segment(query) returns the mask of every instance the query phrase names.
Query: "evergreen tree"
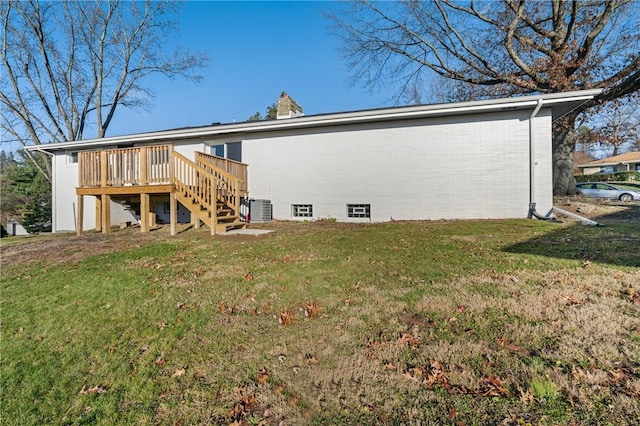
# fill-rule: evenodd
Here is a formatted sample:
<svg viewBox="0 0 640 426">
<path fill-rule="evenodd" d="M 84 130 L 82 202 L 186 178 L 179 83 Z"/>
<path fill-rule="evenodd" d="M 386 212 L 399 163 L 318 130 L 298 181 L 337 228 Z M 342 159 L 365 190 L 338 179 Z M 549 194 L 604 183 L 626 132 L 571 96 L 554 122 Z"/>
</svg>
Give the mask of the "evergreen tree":
<svg viewBox="0 0 640 426">
<path fill-rule="evenodd" d="M 51 186 L 46 178 L 26 155 L 21 150 L 17 154 L 17 160 L 12 153 L 7 153 L 3 151 L 0 155 L 0 209 L 2 222 L 5 226 L 8 219 L 15 218 L 19 220 L 24 228 L 30 233 L 46 232 L 51 230 Z"/>
</svg>

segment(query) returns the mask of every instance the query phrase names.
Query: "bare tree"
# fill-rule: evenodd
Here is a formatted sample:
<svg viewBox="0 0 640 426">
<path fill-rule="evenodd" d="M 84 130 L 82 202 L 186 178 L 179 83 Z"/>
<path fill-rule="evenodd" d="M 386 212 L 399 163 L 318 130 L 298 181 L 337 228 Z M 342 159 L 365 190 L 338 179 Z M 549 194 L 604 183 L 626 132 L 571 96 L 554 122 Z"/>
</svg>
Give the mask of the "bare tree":
<svg viewBox="0 0 640 426">
<path fill-rule="evenodd" d="M 577 143 L 595 151 L 605 151 L 606 155 L 614 156 L 637 148 L 640 141 L 640 91 L 625 98 L 617 99 L 600 108 L 596 108 L 593 113 L 585 116 L 577 134 Z"/>
<path fill-rule="evenodd" d="M 183 50 L 167 53 L 165 46 L 167 40 L 177 29 L 172 17 L 176 15 L 178 3 L 169 1 L 123 2 L 118 0 L 89 2 L 64 1 L 54 2 L 0 0 L 2 82 L 0 86 L 0 125 L 4 133 L 24 146 L 78 140 L 86 136 L 89 127 L 96 126 L 94 137 L 104 137 L 118 107 L 144 107 L 154 93 L 142 83 L 150 74 L 162 74 L 169 77 L 182 76 L 197 82 L 202 78 L 195 72 L 207 63 L 207 56 L 201 53 L 191 54 Z M 50 179 L 51 175 L 50 164 L 47 160 L 43 173 Z M 42 164 L 31 158 L 35 166 Z"/>
<path fill-rule="evenodd" d="M 572 157 L 575 147 L 575 127 L 577 117 L 588 108 L 603 104 L 638 91 L 640 87 L 640 5 L 636 0 L 541 1 L 509 0 L 480 2 L 471 0 L 464 3 L 452 0 L 442 0 L 376 3 L 361 0 L 345 13 L 330 16 L 343 40 L 344 52 L 354 72 L 355 79 L 371 87 L 397 85 L 400 95 L 415 90 L 416 84 L 434 73 L 445 78 L 480 87 L 475 95 L 494 97 L 525 93 L 551 93 L 594 88 L 605 89 L 595 100 L 566 115 L 554 127 L 553 156 L 554 193 L 569 194 L 575 191 L 572 169 Z"/>
</svg>

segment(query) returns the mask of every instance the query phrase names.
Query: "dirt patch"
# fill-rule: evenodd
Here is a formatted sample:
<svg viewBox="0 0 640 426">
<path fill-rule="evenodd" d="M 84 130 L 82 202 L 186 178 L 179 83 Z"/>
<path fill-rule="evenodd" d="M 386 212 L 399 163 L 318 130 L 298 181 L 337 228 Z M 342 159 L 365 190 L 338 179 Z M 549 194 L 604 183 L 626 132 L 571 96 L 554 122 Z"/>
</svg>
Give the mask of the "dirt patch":
<svg viewBox="0 0 640 426">
<path fill-rule="evenodd" d="M 184 238 L 184 234 L 179 234 L 175 237 L 170 236 L 169 227 L 161 226 L 149 233 L 141 233 L 139 228 L 135 227 L 120 230 L 116 230 L 109 234 L 105 234 L 94 232 L 88 232 L 79 237 L 74 234 L 59 234 L 24 237 L 25 241 L 14 244 L 0 246 L 0 257 L 3 265 L 7 265 L 35 261 L 44 261 L 53 265 L 73 261 L 78 261 L 94 255 L 138 248 L 151 242 L 158 242 L 168 240 L 172 238 Z"/>
<path fill-rule="evenodd" d="M 197 230 L 188 225 L 182 225 L 178 227 L 176 236 L 170 236 L 170 227 L 162 224 L 148 233 L 141 233 L 139 227 L 134 227 L 112 231 L 109 235 L 96 232 L 88 232 L 79 237 L 74 234 L 61 234 L 43 235 L 24 237 L 25 241 L 8 245 L 0 245 L 0 257 L 2 266 L 34 261 L 44 261 L 53 265 L 72 261 L 76 262 L 91 256 L 118 251 L 135 249 L 154 242 L 173 241 L 177 239 L 210 238 L 209 229 L 204 227 Z M 253 241 L 257 238 L 262 238 L 266 236 L 242 235 L 233 235 L 225 236 L 219 235 L 212 238 L 219 238 L 230 239 L 234 241 Z M 263 229 L 262 225 L 255 228 Z"/>
<path fill-rule="evenodd" d="M 560 208 L 590 219 L 602 222 L 640 222 L 640 202 L 624 202 L 617 200 L 613 200 L 590 198 L 582 196 L 575 196 L 571 197 L 554 197 L 554 205 Z M 563 215 L 558 215 L 560 219 L 564 221 L 566 219 Z"/>
</svg>

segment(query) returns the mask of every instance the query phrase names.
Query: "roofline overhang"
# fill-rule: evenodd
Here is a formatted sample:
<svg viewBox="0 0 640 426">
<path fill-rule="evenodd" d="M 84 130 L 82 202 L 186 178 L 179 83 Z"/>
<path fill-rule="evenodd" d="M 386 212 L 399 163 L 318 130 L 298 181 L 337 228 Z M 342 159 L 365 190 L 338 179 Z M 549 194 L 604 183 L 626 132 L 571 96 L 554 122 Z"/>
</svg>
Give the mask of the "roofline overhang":
<svg viewBox="0 0 640 426">
<path fill-rule="evenodd" d="M 589 164 L 589 163 L 581 165 L 577 165 L 578 168 L 588 168 L 605 167 L 609 166 L 626 165 L 638 163 L 640 160 L 628 160 L 630 161 L 625 161 L 613 162 L 605 163 Z"/>
<path fill-rule="evenodd" d="M 544 108 L 552 108 L 554 120 L 568 113 L 598 95 L 603 89 L 593 89 L 581 91 L 539 95 L 444 104 L 436 104 L 376 109 L 350 112 L 323 114 L 286 119 L 252 122 L 235 123 L 133 134 L 101 138 L 25 147 L 29 151 L 43 151 L 72 150 L 76 148 L 89 149 L 118 144 L 145 143 L 160 143 L 184 139 L 192 139 L 201 137 L 289 130 L 376 122 L 408 120 L 413 119 L 516 110 L 535 109 L 540 99 Z"/>
</svg>

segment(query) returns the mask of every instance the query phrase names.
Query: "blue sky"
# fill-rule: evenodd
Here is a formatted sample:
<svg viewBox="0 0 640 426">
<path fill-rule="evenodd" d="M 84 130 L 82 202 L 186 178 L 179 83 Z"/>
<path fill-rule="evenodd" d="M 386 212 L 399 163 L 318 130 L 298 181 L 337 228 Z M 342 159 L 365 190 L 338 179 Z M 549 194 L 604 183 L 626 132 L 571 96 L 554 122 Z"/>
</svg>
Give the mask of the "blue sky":
<svg viewBox="0 0 640 426">
<path fill-rule="evenodd" d="M 283 90 L 289 93 L 303 108 L 306 115 L 383 107 L 393 105 L 392 93 L 372 92 L 365 88 L 351 86 L 349 70 L 337 51 L 339 40 L 330 33 L 330 22 L 322 16 L 324 11 L 341 7 L 338 2 L 286 1 L 275 2 L 269 1 L 246 2 L 242 1 L 187 1 L 179 17 L 180 34 L 175 39 L 176 43 L 192 51 L 206 51 L 211 59 L 208 67 L 202 71 L 204 79 L 199 85 L 185 80 L 156 76 L 148 81 L 156 96 L 149 111 L 120 109 L 107 132 L 107 136 L 135 133 L 189 126 L 198 126 L 218 122 L 244 121 L 256 111 L 264 112 L 278 97 Z"/>
</svg>

